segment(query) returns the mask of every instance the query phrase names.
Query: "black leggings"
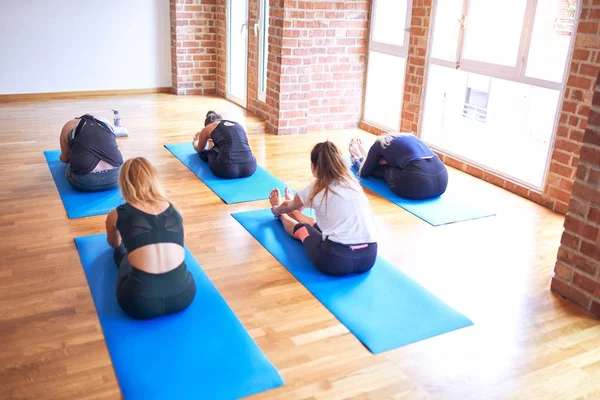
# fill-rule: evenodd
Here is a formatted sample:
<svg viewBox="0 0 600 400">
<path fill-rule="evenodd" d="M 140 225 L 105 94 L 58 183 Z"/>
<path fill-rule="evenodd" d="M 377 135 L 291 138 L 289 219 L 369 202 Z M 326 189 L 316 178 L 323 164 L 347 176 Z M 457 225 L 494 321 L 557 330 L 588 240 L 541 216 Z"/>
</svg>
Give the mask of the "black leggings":
<svg viewBox="0 0 600 400">
<path fill-rule="evenodd" d="M 254 158 L 250 161 L 245 163 L 224 163 L 219 160 L 219 154 L 217 151 L 209 150 L 205 150 L 199 153 L 200 158 L 205 162 L 208 162 L 210 169 L 216 176 L 227 179 L 231 179 L 248 177 L 254 174 L 257 168 L 257 164 Z"/>
<path fill-rule="evenodd" d="M 373 177 L 385 180 L 388 185 L 394 194 L 407 199 L 422 200 L 437 197 L 443 194 L 446 190 L 448 182 L 448 174 L 445 166 L 437 156 L 426 159 L 419 159 L 412 162 L 403 169 L 398 168 L 385 165 L 378 165 L 374 170 Z"/>
<path fill-rule="evenodd" d="M 126 250 L 122 244 L 114 250 L 115 262 L 119 268 L 116 291 L 118 304 L 125 313 L 134 319 L 149 319 L 179 312 L 188 307 L 195 297 L 196 289 L 194 278 L 183 263 L 176 268 L 168 272 L 160 274 L 151 274 L 140 270 L 132 266 L 128 260 Z"/>
<path fill-rule="evenodd" d="M 375 263 L 377 255 L 377 243 L 367 243 L 352 245 L 346 245 L 334 242 L 328 239 L 323 240 L 321 232 L 317 224 L 313 226 L 306 224 L 297 224 L 294 228 L 293 232 L 295 237 L 301 240 L 310 259 L 317 269 L 328 275 L 341 276 L 352 274 L 364 273 L 371 269 Z"/>
</svg>

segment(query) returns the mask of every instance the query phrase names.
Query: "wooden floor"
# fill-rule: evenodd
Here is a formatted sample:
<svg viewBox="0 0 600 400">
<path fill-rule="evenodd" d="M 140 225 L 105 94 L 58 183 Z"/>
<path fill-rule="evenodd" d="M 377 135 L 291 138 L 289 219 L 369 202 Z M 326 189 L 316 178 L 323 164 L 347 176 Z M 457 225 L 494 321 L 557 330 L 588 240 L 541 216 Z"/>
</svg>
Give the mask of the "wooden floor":
<svg viewBox="0 0 600 400">
<path fill-rule="evenodd" d="M 118 140 L 125 157 L 144 155 L 157 166 L 169 195 L 182 209 L 189 248 L 249 332 L 285 378 L 286 386 L 255 396 L 262 399 L 391 399 L 600 399 L 600 322 L 548 290 L 561 233 L 563 217 L 493 186 L 497 216 L 435 228 L 389 202 L 368 192 L 381 232 L 380 253 L 428 289 L 473 320 L 475 325 L 378 355 L 373 355 L 229 215 L 233 212 L 267 207 L 267 200 L 227 206 L 163 147 L 164 143 L 187 141 L 201 128 L 206 110 L 214 109 L 246 125 L 258 163 L 296 189 L 311 181 L 308 153 L 314 143 L 328 138 L 346 148 L 350 138 L 357 135 L 372 141 L 370 134 L 357 130 L 281 137 L 263 134 L 263 124 L 233 104 L 218 98 L 180 97 L 162 94 L 138 96 L 0 104 L 0 399 L 65 399 L 120 398 L 120 393 L 82 268 L 72 238 L 104 231 L 104 216 L 68 220 L 41 151 L 58 148 L 58 135 L 64 121 L 89 111 L 110 117 L 110 108 L 119 108 L 131 137 Z M 451 185 L 472 181 L 473 187 L 489 184 L 451 170 Z"/>
</svg>

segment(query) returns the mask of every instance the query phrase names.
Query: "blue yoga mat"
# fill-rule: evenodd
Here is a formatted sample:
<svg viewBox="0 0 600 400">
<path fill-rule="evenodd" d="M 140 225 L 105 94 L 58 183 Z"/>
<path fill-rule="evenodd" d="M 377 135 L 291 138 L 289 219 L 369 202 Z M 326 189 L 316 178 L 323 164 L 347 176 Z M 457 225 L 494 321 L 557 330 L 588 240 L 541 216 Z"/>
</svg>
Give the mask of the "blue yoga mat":
<svg viewBox="0 0 600 400">
<path fill-rule="evenodd" d="M 189 307 L 180 313 L 152 320 L 140 321 L 129 318 L 121 310 L 116 301 L 115 289 L 118 270 L 113 261 L 113 252 L 106 242 L 106 234 L 78 237 L 75 241 L 87 279 L 120 387 L 125 399 L 234 399 L 262 392 L 283 385 L 283 379 L 253 340 L 186 247 L 185 263 L 196 280 L 197 290 L 195 299 Z"/>
<path fill-rule="evenodd" d="M 92 192 L 88 193 L 75 190 L 67 181 L 65 175 L 66 164 L 59 160 L 60 150 L 52 150 L 50 151 L 44 151 L 44 154 L 58 191 L 66 211 L 70 219 L 106 214 L 124 202 L 121 196 L 119 189 L 101 192 Z"/>
<path fill-rule="evenodd" d="M 226 203 L 229 204 L 268 199 L 270 191 L 276 187 L 283 191 L 286 184 L 258 165 L 256 172 L 251 176 L 246 178 L 232 179 L 225 179 L 215 176 L 210 169 L 208 163 L 202 161 L 191 143 L 179 143 L 177 144 L 168 144 L 164 146 L 186 166 L 218 196 Z"/>
<path fill-rule="evenodd" d="M 384 181 L 376 178 L 360 178 L 361 185 L 383 197 L 432 225 L 436 226 L 491 216 L 495 215 L 488 205 L 483 194 L 476 191 L 471 187 L 460 186 L 453 183 L 451 178 L 449 181 L 448 188 L 444 194 L 436 198 L 425 200 L 412 200 L 403 198 L 395 195 Z M 356 174 L 356 169 L 352 167 L 352 171 Z"/>
<path fill-rule="evenodd" d="M 274 218 L 270 209 L 231 214 L 231 215 L 282 264 L 369 349 L 375 354 L 471 325 L 470 320 L 447 305 L 379 255 L 373 268 L 365 274 L 342 277 L 333 277 L 322 274 L 313 266 L 300 242 L 288 236 L 285 232 L 281 222 Z"/>
</svg>

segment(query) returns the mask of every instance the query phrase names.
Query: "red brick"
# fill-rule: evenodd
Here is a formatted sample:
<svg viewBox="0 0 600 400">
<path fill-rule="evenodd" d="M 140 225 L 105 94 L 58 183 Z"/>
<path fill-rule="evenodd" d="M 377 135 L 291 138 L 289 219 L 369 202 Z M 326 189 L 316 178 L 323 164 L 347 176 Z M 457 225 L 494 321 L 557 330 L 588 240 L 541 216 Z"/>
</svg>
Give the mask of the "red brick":
<svg viewBox="0 0 600 400">
<path fill-rule="evenodd" d="M 572 280 L 573 285 L 579 288 L 587 293 L 593 294 L 596 288 L 596 282 L 592 279 L 576 271 L 575 271 L 573 275 Z"/>
<path fill-rule="evenodd" d="M 598 301 L 593 301 L 591 306 L 590 308 L 590 312 L 595 315 L 599 317 L 600 317 L 600 302 Z"/>
<path fill-rule="evenodd" d="M 590 53 L 588 50 L 580 49 L 574 49 L 573 54 L 573 60 L 588 61 L 590 57 Z"/>
<path fill-rule="evenodd" d="M 578 23 L 577 29 L 578 33 L 583 33 L 598 34 L 599 29 L 599 25 L 598 22 L 594 22 L 582 21 Z"/>
<path fill-rule="evenodd" d="M 551 283 L 551 290 L 576 303 L 585 308 L 587 308 L 590 303 L 590 298 L 586 294 L 575 288 L 571 286 L 567 283 L 561 280 L 554 276 Z"/>
<path fill-rule="evenodd" d="M 573 272 L 573 269 L 567 265 L 561 262 L 557 262 L 557 263 L 554 270 L 555 276 L 567 282 L 571 281 L 572 276 Z"/>
<path fill-rule="evenodd" d="M 564 230 L 561 240 L 561 245 L 569 248 L 574 250 L 578 250 L 580 241 L 578 236 L 565 231 Z"/>
<path fill-rule="evenodd" d="M 569 205 L 569 212 L 581 217 L 585 217 L 588 211 L 588 207 L 587 203 L 575 198 L 571 198 Z"/>
<path fill-rule="evenodd" d="M 594 205 L 590 205 L 589 207 L 589 211 L 587 215 L 587 217 L 588 221 L 594 223 L 598 225 L 600 225 L 600 206 Z"/>
<path fill-rule="evenodd" d="M 567 84 L 572 87 L 581 88 L 581 89 L 590 90 L 592 87 L 592 83 L 593 83 L 592 79 L 585 78 L 572 75 L 568 78 Z"/>
<path fill-rule="evenodd" d="M 567 153 L 577 153 L 580 151 L 581 145 L 580 143 L 573 142 L 569 140 L 566 140 L 561 138 L 557 138 L 555 142 L 555 149 L 561 150 Z"/>
<path fill-rule="evenodd" d="M 573 168 L 552 161 L 550 167 L 550 171 L 558 174 L 564 177 L 571 178 L 573 172 Z"/>
<path fill-rule="evenodd" d="M 588 242 L 582 241 L 580 248 L 581 253 L 593 259 L 598 260 L 600 260 L 600 246 L 597 241 L 598 241 L 598 236 L 596 235 L 593 239 L 589 239 L 594 241 L 594 243 L 590 243 Z M 598 261 L 596 262 L 598 265 Z"/>
</svg>

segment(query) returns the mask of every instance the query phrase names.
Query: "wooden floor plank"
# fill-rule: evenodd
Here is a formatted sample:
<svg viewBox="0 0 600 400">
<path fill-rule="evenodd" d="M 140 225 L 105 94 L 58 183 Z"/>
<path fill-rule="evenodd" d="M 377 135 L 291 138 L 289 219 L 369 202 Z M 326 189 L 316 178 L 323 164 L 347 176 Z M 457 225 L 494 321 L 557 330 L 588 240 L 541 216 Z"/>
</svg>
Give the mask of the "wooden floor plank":
<svg viewBox="0 0 600 400">
<path fill-rule="evenodd" d="M 118 108 L 131 136 L 118 141 L 125 157 L 143 155 L 157 166 L 166 190 L 183 212 L 187 245 L 252 336 L 282 374 L 287 385 L 254 397 L 264 399 L 481 399 L 600 398 L 600 327 L 598 320 L 548 291 L 562 229 L 563 217 L 533 203 L 457 171 L 450 170 L 450 182 L 465 182 L 494 192 L 495 217 L 435 227 L 368 191 L 381 234 L 380 253 L 425 287 L 472 319 L 476 325 L 374 356 L 284 268 L 231 217 L 230 213 L 268 207 L 268 201 L 226 205 L 162 146 L 167 143 L 187 141 L 201 128 L 206 110 L 213 109 L 246 125 L 258 162 L 296 190 L 311 181 L 309 151 L 314 143 L 328 139 L 347 149 L 350 138 L 357 135 L 370 142 L 374 137 L 360 130 L 318 132 L 295 136 L 265 135 L 262 122 L 230 102 L 214 97 L 181 97 L 165 94 L 151 94 L 70 100 L 34 101 L 0 104 L 0 354 L 0 399 L 113 399 L 121 396 L 73 240 L 77 236 L 104 232 L 104 217 L 98 216 L 75 220 L 68 220 L 44 159 L 43 150 L 57 149 L 59 132 L 66 120 L 90 111 L 110 116 L 110 108 Z"/>
</svg>

